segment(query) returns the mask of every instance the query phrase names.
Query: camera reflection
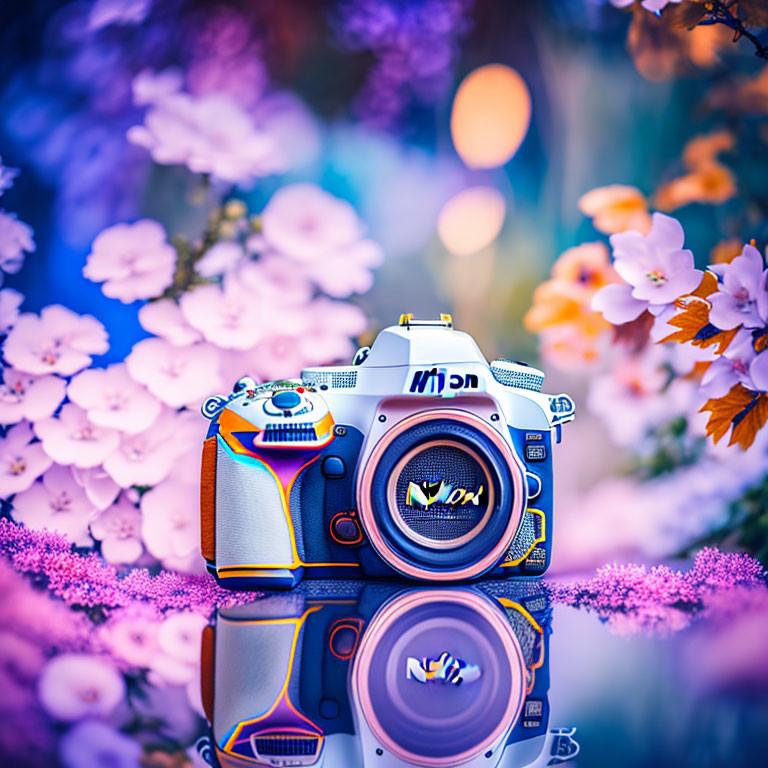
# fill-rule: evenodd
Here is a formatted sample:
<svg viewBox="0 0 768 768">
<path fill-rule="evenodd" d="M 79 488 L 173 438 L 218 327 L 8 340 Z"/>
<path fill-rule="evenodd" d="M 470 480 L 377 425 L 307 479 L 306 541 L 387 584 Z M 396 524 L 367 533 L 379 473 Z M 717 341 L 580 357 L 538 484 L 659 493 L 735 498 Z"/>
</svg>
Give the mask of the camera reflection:
<svg viewBox="0 0 768 768">
<path fill-rule="evenodd" d="M 546 593 L 536 579 L 457 587 L 421 588 L 370 583 L 308 582 L 292 593 L 266 597 L 250 604 L 221 610 L 204 634 L 202 656 L 202 695 L 211 735 L 199 744 L 200 753 L 212 766 L 323 766 L 327 768 L 394 768 L 398 766 L 509 767 L 563 763 L 579 754 L 573 729 L 549 729 L 548 643 L 552 616 Z"/>
</svg>

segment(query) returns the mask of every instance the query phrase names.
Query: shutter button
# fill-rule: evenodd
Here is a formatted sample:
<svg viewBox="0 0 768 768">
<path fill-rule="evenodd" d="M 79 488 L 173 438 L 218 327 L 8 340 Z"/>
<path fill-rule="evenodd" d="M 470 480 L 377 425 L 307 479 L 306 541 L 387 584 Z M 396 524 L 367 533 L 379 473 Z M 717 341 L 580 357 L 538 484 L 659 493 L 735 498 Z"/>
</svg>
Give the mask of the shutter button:
<svg viewBox="0 0 768 768">
<path fill-rule="evenodd" d="M 278 392 L 272 395 L 272 404 L 277 409 L 284 410 L 293 408 L 301 403 L 301 396 L 296 392 L 292 390 Z"/>
</svg>

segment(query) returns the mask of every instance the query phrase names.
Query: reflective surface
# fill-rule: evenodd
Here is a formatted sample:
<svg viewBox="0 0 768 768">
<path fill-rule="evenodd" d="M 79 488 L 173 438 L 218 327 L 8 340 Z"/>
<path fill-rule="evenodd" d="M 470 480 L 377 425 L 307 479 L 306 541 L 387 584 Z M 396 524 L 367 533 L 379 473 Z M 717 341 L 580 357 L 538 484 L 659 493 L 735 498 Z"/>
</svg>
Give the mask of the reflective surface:
<svg viewBox="0 0 768 768">
<path fill-rule="evenodd" d="M 548 737 L 549 642 L 551 611 L 547 595 L 539 581 L 518 581 L 462 587 L 420 588 L 399 585 L 326 583 L 304 585 L 292 593 L 267 597 L 251 604 L 220 610 L 203 637 L 201 680 L 204 707 L 210 726 L 210 746 L 206 753 L 212 765 L 319 766 L 468 766 L 527 765 L 541 758 L 576 756 L 579 748 L 567 732 Z"/>
<path fill-rule="evenodd" d="M 665 637 L 647 637 L 618 622 L 602 623 L 592 614 L 551 604 L 538 581 L 424 589 L 390 584 L 310 583 L 293 593 L 265 597 L 247 605 L 221 610 L 205 633 L 202 657 L 203 703 L 212 728 L 198 746 L 211 765 L 320 766 L 351 768 L 358 766 L 545 766 L 568 760 L 583 766 L 699 765 L 758 765 L 768 744 L 765 669 L 756 669 L 748 682 L 728 654 L 754 658 L 749 638 L 739 637 L 739 622 L 730 620 L 726 635 L 723 623 L 707 618 L 675 634 L 670 626 Z"/>
</svg>

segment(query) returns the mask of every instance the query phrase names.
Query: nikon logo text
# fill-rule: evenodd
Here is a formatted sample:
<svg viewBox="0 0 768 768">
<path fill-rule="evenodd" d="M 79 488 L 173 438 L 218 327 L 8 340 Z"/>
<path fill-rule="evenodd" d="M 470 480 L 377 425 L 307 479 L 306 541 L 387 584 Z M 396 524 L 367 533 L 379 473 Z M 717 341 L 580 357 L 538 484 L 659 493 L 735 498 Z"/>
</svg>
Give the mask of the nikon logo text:
<svg viewBox="0 0 768 768">
<path fill-rule="evenodd" d="M 477 491 L 472 491 L 458 487 L 444 481 L 434 482 L 424 482 L 418 483 L 410 482 L 407 490 L 406 501 L 407 506 L 427 509 L 430 505 L 435 503 L 453 507 L 466 505 L 470 503 L 476 506 L 480 504 L 480 499 L 484 489 L 482 484 Z"/>
<path fill-rule="evenodd" d="M 415 371 L 412 377 L 409 391 L 413 393 L 443 396 L 447 394 L 454 394 L 462 390 L 472 389 L 479 390 L 479 377 L 474 374 L 465 374 L 450 372 L 445 368 L 436 368 Z"/>
</svg>

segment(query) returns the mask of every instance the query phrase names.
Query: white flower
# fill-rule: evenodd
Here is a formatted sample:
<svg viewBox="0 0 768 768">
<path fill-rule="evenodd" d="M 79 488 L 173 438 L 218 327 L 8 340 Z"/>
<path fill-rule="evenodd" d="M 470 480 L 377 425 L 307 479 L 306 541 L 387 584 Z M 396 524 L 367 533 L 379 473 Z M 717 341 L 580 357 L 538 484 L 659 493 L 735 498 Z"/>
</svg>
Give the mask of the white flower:
<svg viewBox="0 0 768 768">
<path fill-rule="evenodd" d="M 283 170 L 286 164 L 273 137 L 257 129 L 251 117 L 233 99 L 221 94 L 209 94 L 197 98 L 185 93 L 173 93 L 152 104 L 146 113 L 144 125 L 131 127 L 128 132 L 128 141 L 148 149 L 156 162 L 165 165 L 185 165 L 194 173 L 206 173 L 225 181 L 240 183 Z"/>
<path fill-rule="evenodd" d="M 123 699 L 125 692 L 124 680 L 111 663 L 102 658 L 91 655 L 70 653 L 54 657 L 45 666 L 41 674 L 38 689 L 39 698 L 46 711 L 54 718 L 65 721 L 79 720 L 89 716 L 108 716 Z"/>
<path fill-rule="evenodd" d="M 161 410 L 161 402 L 131 377 L 125 364 L 113 364 L 106 369 L 89 369 L 80 373 L 73 378 L 67 389 L 70 400 L 85 410 L 89 418 L 94 424 L 104 427 L 110 427 L 131 434 L 144 431 L 155 421 Z"/>
<path fill-rule="evenodd" d="M 93 537 L 101 542 L 101 554 L 108 563 L 127 564 L 135 562 L 139 557 L 143 550 L 140 534 L 141 528 L 141 512 L 135 505 L 131 503 L 123 496 L 119 501 L 101 512 L 90 524 L 90 530 Z"/>
<path fill-rule="evenodd" d="M 89 520 L 96 511 L 74 478 L 70 468 L 54 464 L 42 475 L 42 481 L 34 483 L 29 489 L 15 495 L 12 506 L 12 515 L 15 520 L 34 530 L 48 530 L 60 533 L 79 546 L 87 546 L 93 543 L 88 532 Z"/>
</svg>

